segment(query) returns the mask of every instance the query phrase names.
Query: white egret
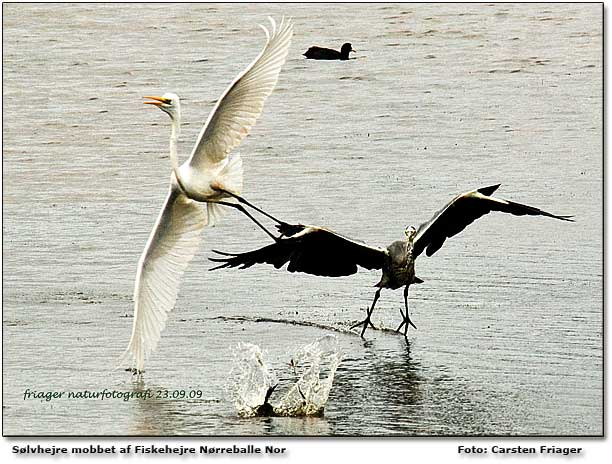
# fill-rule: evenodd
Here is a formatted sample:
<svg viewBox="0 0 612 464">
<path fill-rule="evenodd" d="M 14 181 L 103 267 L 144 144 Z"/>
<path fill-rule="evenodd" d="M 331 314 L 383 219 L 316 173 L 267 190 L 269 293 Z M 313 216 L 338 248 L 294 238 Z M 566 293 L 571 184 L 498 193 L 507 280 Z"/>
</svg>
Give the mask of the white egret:
<svg viewBox="0 0 612 464">
<path fill-rule="evenodd" d="M 401 309 L 403 320 L 397 331 L 405 325 L 404 336 L 407 335 L 408 325 L 415 327 L 410 319 L 408 311 L 408 289 L 411 284 L 424 282 L 415 275 L 415 260 L 425 249 L 427 256 L 431 256 L 442 246 L 446 239 L 459 233 L 477 219 L 494 210 L 515 215 L 545 216 L 565 221 L 573 221 L 570 216 L 558 216 L 533 207 L 497 198 L 491 196 L 500 184 L 459 194 L 428 221 L 420 225 L 418 229 L 410 227 L 405 230 L 405 239 L 394 242 L 386 248 L 370 246 L 362 242 L 345 237 L 328 229 L 316 226 L 296 225 L 279 222 L 277 227 L 283 237 L 275 243 L 253 251 L 237 254 L 214 251 L 224 258 L 209 258 L 213 261 L 224 263 L 210 270 L 231 267 L 247 268 L 259 263 L 271 264 L 278 269 L 288 262 L 288 272 L 301 272 L 315 275 L 332 277 L 352 275 L 358 271 L 358 266 L 368 269 L 382 269 L 382 279 L 375 285 L 378 289 L 365 319 L 350 328 L 364 325 L 361 334 L 362 338 L 368 325 L 373 327 L 370 318 L 382 288 L 398 289 L 404 286 L 405 315 Z"/>
<path fill-rule="evenodd" d="M 217 223 L 225 205 L 241 210 L 263 228 L 240 204 L 236 204 L 234 200 L 253 206 L 239 196 L 242 189 L 242 163 L 239 155 L 230 153 L 247 135 L 261 113 L 264 102 L 274 88 L 289 49 L 293 27 L 290 20 L 283 20 L 277 29 L 274 19 L 270 18 L 271 30 L 261 25 L 266 34 L 267 42 L 258 56 L 227 88 L 210 114 L 187 161 L 180 165 L 177 153 L 177 144 L 180 128 L 180 99 L 174 94 L 168 93 L 160 97 L 150 97 L 145 103 L 155 105 L 168 114 L 171 120 L 170 155 L 172 166 L 171 185 L 163 207 L 138 263 L 134 295 L 134 316 L 132 334 L 124 356 L 131 356 L 135 363 L 134 372 L 143 372 L 145 360 L 156 347 L 170 311 L 174 308 L 182 275 L 198 249 L 204 227 Z M 207 202 L 203 206 L 197 202 Z"/>
</svg>

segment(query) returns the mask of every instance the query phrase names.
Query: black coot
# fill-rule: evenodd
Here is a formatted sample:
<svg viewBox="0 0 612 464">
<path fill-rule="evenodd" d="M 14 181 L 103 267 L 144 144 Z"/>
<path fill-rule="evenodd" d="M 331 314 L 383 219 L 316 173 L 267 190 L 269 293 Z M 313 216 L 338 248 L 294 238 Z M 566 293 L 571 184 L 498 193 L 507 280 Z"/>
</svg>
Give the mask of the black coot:
<svg viewBox="0 0 612 464">
<path fill-rule="evenodd" d="M 351 43 L 346 43 L 342 45 L 340 53 L 336 50 L 315 46 L 311 47 L 303 54 L 306 58 L 310 59 L 329 60 L 349 60 L 349 52 L 355 52 L 352 48 Z"/>
</svg>

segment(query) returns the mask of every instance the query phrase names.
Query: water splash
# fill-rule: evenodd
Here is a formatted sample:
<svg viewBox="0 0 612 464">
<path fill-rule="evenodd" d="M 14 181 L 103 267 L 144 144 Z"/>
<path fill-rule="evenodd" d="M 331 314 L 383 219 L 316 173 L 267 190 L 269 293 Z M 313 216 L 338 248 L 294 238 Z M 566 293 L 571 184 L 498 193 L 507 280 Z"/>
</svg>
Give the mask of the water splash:
<svg viewBox="0 0 612 464">
<path fill-rule="evenodd" d="M 240 416 L 247 417 L 259 415 L 259 409 L 268 402 L 269 395 L 278 383 L 276 376 L 269 369 L 265 362 L 260 348 L 256 345 L 248 343 L 240 343 L 233 350 L 234 364 L 230 373 L 230 383 L 228 386 L 228 391 Z"/>
<path fill-rule="evenodd" d="M 242 342 L 234 350 L 234 365 L 230 374 L 230 381 L 228 391 L 240 416 L 247 417 L 266 415 L 271 416 L 321 416 L 327 402 L 336 370 L 341 360 L 341 355 L 336 337 L 332 335 L 327 335 L 299 349 L 291 356 L 288 363 L 284 361 L 280 374 L 280 381 L 265 362 L 261 349 L 256 345 Z M 281 400 L 271 401 L 273 395 Z"/>
</svg>

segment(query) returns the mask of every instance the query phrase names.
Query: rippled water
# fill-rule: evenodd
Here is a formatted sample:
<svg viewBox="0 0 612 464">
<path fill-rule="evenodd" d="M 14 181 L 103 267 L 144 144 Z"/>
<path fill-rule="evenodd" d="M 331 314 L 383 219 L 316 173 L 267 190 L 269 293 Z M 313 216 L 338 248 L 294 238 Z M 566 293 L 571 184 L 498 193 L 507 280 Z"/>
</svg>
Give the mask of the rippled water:
<svg viewBox="0 0 612 464">
<path fill-rule="evenodd" d="M 602 6 L 598 4 L 359 4 L 319 5 L 274 5 L 3 4 L 3 262 L 4 434 L 291 435 L 593 435 L 602 433 Z M 114 367 L 130 336 L 135 266 L 165 195 L 170 171 L 167 116 L 142 105 L 142 96 L 173 91 L 184 97 L 181 151 L 186 156 L 213 103 L 231 80 L 259 52 L 264 36 L 257 26 L 269 14 L 294 16 L 295 36 L 287 64 L 257 126 L 240 148 L 245 166 L 245 196 L 283 219 L 323 225 L 380 246 L 402 237 L 406 224 L 420 224 L 458 192 L 502 182 L 499 196 L 576 217 L 576 223 L 500 215 L 484 218 L 444 245 L 434 258 L 420 257 L 416 270 L 425 283 L 411 288 L 411 312 L 418 329 L 409 332 L 409 342 L 389 331 L 367 331 L 365 341 L 348 330 L 371 302 L 379 273 L 366 271 L 340 280 L 292 274 L 264 267 L 243 271 L 207 272 L 211 248 L 238 252 L 267 242 L 267 238 L 240 214 L 230 214 L 219 226 L 205 231 L 203 246 L 186 273 L 175 310 L 141 381 Z M 344 354 L 323 418 L 240 418 L 225 392 L 233 349 L 240 342 L 258 344 L 270 359 L 284 360 L 286 354 L 333 331 Z M 23 400 L 25 389 L 61 392 L 103 391 L 156 392 L 155 398 Z M 308 62 L 300 54 L 313 44 L 338 47 L 345 41 L 352 42 L 357 58 L 346 62 Z M 393 328 L 400 323 L 401 292 L 384 291 L 373 318 L 376 325 Z"/>
</svg>

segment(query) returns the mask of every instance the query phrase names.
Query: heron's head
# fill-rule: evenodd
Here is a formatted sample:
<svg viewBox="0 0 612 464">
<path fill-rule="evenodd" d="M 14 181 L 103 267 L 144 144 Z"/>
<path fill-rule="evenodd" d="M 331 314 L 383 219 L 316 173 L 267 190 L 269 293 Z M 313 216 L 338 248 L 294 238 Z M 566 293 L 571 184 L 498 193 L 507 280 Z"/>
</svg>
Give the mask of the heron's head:
<svg viewBox="0 0 612 464">
<path fill-rule="evenodd" d="M 416 234 L 416 228 L 413 226 L 407 226 L 404 232 L 407 240 L 412 240 Z"/>
<path fill-rule="evenodd" d="M 180 115 L 180 100 L 177 94 L 171 93 L 166 93 L 160 97 L 158 96 L 148 96 L 142 97 L 151 100 L 149 101 L 145 101 L 144 104 L 150 104 L 156 106 L 169 115 L 173 119 Z"/>
</svg>

